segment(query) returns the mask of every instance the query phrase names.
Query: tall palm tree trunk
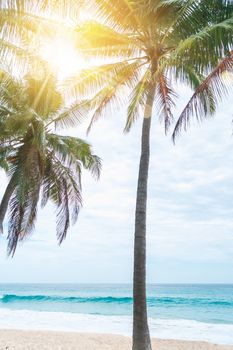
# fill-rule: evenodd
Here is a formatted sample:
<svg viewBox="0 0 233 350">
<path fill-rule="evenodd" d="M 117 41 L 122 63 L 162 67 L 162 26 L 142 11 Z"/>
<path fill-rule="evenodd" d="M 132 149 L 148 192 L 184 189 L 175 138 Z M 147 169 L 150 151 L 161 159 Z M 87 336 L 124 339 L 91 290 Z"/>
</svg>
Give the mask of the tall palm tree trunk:
<svg viewBox="0 0 233 350">
<path fill-rule="evenodd" d="M 145 109 L 142 129 L 141 148 L 141 153 L 139 169 L 137 193 L 136 206 L 135 227 L 134 250 L 134 267 L 133 290 L 134 303 L 133 306 L 133 350 L 151 350 L 151 346 L 150 335 L 148 326 L 147 313 L 146 290 L 146 218 L 147 196 L 147 190 L 148 176 L 150 152 L 150 133 L 152 110 L 155 91 L 154 85 L 152 85 L 147 97 L 147 103 Z"/>
<path fill-rule="evenodd" d="M 3 223 L 7 210 L 9 201 L 14 191 L 15 187 L 15 180 L 12 176 L 8 184 L 2 199 L 0 206 L 0 233 L 3 233 Z"/>
</svg>

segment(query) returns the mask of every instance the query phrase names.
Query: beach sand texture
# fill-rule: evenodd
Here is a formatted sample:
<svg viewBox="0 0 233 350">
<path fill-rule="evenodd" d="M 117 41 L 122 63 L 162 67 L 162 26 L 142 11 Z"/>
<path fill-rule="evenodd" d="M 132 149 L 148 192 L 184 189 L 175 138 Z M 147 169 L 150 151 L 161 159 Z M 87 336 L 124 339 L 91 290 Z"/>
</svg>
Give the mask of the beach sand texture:
<svg viewBox="0 0 233 350">
<path fill-rule="evenodd" d="M 130 338 L 118 335 L 107 335 L 64 332 L 40 331 L 31 331 L 9 330 L 0 330 L 0 350 L 131 350 L 131 342 Z M 177 340 L 161 340 L 153 339 L 153 349 L 160 350 L 233 350 L 233 345 L 217 345 L 204 342 L 179 341 Z"/>
</svg>

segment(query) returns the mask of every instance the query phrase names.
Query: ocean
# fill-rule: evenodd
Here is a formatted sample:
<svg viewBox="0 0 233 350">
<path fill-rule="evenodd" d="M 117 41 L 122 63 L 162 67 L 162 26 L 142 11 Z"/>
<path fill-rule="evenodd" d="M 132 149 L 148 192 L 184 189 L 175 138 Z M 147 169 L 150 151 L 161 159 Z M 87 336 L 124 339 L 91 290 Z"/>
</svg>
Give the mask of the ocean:
<svg viewBox="0 0 233 350">
<path fill-rule="evenodd" d="M 55 330 L 120 334 L 131 335 L 132 325 L 132 286 L 124 284 L 26 284 L 0 284 L 0 328 L 9 329 Z M 200 340 L 223 344 L 233 344 L 233 285 L 206 285 L 196 284 L 192 285 L 180 284 L 169 284 L 165 285 L 148 285 L 148 312 L 151 335 L 157 337 L 168 339 Z"/>
</svg>

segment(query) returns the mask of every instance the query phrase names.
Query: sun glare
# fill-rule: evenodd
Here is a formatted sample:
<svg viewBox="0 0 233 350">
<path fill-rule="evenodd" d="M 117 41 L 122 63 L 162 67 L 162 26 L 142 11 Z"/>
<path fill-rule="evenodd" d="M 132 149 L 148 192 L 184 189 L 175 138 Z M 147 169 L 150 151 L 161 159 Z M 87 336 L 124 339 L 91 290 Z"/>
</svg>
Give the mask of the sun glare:
<svg viewBox="0 0 233 350">
<path fill-rule="evenodd" d="M 80 57 L 75 49 L 73 42 L 69 40 L 58 38 L 45 42 L 41 48 L 41 55 L 43 59 L 47 61 L 56 75 L 59 79 L 63 79 L 73 75 L 77 73 L 77 72 L 85 67 L 85 61 Z"/>
</svg>

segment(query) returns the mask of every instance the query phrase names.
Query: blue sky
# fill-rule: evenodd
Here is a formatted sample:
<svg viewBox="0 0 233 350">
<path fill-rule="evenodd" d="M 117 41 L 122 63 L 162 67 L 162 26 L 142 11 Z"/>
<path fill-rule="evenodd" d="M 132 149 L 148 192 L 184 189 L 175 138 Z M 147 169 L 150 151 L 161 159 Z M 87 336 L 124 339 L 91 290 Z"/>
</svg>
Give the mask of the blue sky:
<svg viewBox="0 0 233 350">
<path fill-rule="evenodd" d="M 200 282 L 233 283 L 233 143 L 232 130 L 233 105 L 228 101 L 224 101 L 219 108 L 214 119 L 208 120 L 199 127 L 195 122 L 188 132 L 178 139 L 176 146 L 172 144 L 170 136 L 165 137 L 162 125 L 157 122 L 155 110 L 152 127 L 151 158 L 148 206 L 148 283 L 191 283 Z M 124 110 L 113 112 L 109 118 L 104 118 L 97 123 L 88 138 L 97 153 L 103 160 L 103 168 L 100 181 L 96 182 L 87 173 L 83 173 L 83 189 L 84 205 L 77 224 L 71 228 L 66 240 L 60 247 L 56 244 L 54 207 L 48 205 L 39 215 L 35 232 L 28 240 L 19 245 L 14 259 L 6 258 L 6 247 L 5 236 L 0 238 L 0 282 L 71 282 L 82 283 L 121 282 L 126 283 L 132 281 L 134 213 L 138 163 L 139 159 L 141 120 L 136 123 L 130 134 L 124 135 L 122 131 L 124 124 Z M 180 97 L 175 115 L 178 115 L 190 95 L 186 88 L 179 86 Z M 77 129 L 69 130 L 70 134 L 85 138 L 85 124 Z M 6 182 L 2 180 L 0 190 L 1 196 Z"/>
</svg>

